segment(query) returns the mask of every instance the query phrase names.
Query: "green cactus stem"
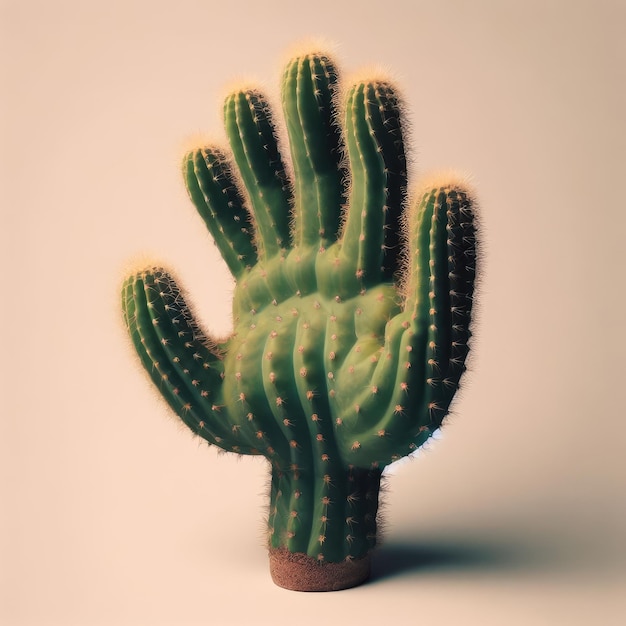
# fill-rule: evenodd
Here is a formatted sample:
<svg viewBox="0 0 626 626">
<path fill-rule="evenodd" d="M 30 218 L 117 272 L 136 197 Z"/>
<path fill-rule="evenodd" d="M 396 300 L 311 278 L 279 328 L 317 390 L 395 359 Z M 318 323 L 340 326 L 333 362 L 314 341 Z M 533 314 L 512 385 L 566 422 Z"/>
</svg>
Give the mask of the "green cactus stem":
<svg viewBox="0 0 626 626">
<path fill-rule="evenodd" d="M 271 476 L 268 536 L 272 577 L 278 585 L 300 590 L 334 590 L 358 584 L 368 577 L 370 556 L 377 540 L 378 499 L 383 468 L 418 449 L 441 425 L 462 377 L 469 348 L 476 261 L 474 198 L 464 182 L 453 178 L 427 182 L 409 201 L 401 103 L 394 86 L 387 80 L 361 80 L 349 88 L 343 104 L 338 101 L 338 72 L 330 56 L 316 52 L 297 56 L 288 63 L 282 78 L 282 99 L 294 180 L 289 180 L 267 100 L 258 90 L 236 90 L 225 99 L 224 116 L 230 151 L 213 146 L 200 147 L 185 155 L 182 172 L 191 198 L 236 281 L 233 303 L 233 333 L 221 343 L 204 333 L 194 319 L 177 283 L 165 269 L 151 266 L 127 278 L 123 288 L 123 308 L 128 331 L 142 364 L 172 409 L 195 434 L 226 451 L 267 457 Z"/>
</svg>

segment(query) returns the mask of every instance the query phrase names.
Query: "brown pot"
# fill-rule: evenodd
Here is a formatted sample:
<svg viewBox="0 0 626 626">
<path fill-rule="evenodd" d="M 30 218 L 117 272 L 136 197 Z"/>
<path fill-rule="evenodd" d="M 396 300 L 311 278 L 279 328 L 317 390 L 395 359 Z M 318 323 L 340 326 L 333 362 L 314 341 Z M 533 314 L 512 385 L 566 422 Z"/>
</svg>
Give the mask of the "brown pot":
<svg viewBox="0 0 626 626">
<path fill-rule="evenodd" d="M 269 554 L 270 568 L 270 573 L 275 584 L 286 589 L 297 591 L 335 591 L 357 586 L 366 581 L 370 574 L 370 558 L 369 554 L 362 558 L 338 563 L 320 561 L 302 553 L 293 553 L 284 548 L 270 550 Z"/>
</svg>

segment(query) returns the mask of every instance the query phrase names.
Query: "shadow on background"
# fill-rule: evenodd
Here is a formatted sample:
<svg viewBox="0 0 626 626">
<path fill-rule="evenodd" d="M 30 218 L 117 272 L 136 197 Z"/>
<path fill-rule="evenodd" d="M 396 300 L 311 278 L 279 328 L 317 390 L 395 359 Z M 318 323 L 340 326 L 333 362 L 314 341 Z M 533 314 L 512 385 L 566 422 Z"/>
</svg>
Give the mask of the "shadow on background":
<svg viewBox="0 0 626 626">
<path fill-rule="evenodd" d="M 545 564 L 547 555 L 519 545 L 513 546 L 500 545 L 493 543 L 481 543 L 477 540 L 470 543 L 439 540 L 427 544 L 413 543 L 409 541 L 386 543 L 376 549 L 372 556 L 371 582 L 409 573 L 431 573 L 435 571 L 468 571 L 482 572 L 509 571 L 517 569 L 540 567 Z"/>
</svg>

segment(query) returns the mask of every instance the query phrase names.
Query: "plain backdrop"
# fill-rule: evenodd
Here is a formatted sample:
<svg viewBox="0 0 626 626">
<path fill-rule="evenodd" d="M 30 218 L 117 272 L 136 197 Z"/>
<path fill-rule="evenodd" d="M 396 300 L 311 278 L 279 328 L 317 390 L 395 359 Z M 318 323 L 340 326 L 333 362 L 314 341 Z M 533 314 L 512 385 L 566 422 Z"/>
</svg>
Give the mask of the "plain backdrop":
<svg viewBox="0 0 626 626">
<path fill-rule="evenodd" d="M 0 1 L 2 339 L 0 463 L 0 623 L 7 626 L 191 625 L 389 623 L 500 626 L 616 625 L 624 623 L 625 468 L 624 455 L 624 219 L 626 3 L 618 0 L 438 1 L 155 1 Z M 377 554 L 370 584 L 333 594 L 298 594 L 272 585 L 261 535 L 267 477 L 264 462 L 219 455 L 187 434 L 156 396 L 129 350 L 119 314 L 119 287 L 126 271 L 145 256 L 176 269 L 208 330 L 228 333 L 232 282 L 185 194 L 178 164 L 191 136 L 222 137 L 220 109 L 225 87 L 235 79 L 258 80 L 275 96 L 284 56 L 299 40 L 320 36 L 331 43 L 345 76 L 365 66 L 382 65 L 402 84 L 407 104 L 414 182 L 424 173 L 449 167 L 472 174 L 482 207 L 484 253 L 477 332 L 468 381 L 441 436 L 417 457 L 392 468 L 385 500 L 385 543 Z"/>
</svg>

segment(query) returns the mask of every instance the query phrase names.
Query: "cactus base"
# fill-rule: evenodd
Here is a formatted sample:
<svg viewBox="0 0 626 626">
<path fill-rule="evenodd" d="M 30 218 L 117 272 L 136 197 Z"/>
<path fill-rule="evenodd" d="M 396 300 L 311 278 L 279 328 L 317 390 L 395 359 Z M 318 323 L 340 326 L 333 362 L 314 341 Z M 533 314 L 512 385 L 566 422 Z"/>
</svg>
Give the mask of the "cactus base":
<svg viewBox="0 0 626 626">
<path fill-rule="evenodd" d="M 314 558 L 302 553 L 293 553 L 285 548 L 270 549 L 269 555 L 271 576 L 276 585 L 294 591 L 336 591 L 353 587 L 360 585 L 368 579 L 370 574 L 370 558 L 369 554 L 359 559 L 339 563 L 321 562 Z"/>
</svg>

